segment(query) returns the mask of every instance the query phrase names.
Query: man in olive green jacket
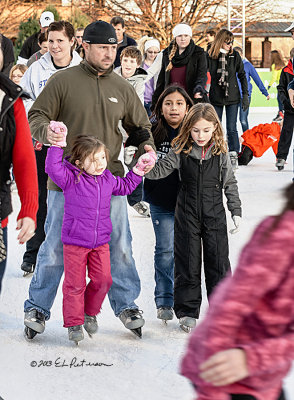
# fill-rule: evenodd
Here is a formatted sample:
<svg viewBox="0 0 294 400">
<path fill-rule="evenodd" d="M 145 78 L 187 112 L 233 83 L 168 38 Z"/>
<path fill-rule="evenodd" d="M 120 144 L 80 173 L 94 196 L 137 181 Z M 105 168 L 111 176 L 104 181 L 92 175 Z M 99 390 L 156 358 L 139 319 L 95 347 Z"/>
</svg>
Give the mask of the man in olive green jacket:
<svg viewBox="0 0 294 400">
<path fill-rule="evenodd" d="M 68 129 L 66 154 L 70 154 L 71 146 L 75 137 L 82 134 L 96 136 L 106 145 L 110 153 L 108 168 L 114 175 L 124 176 L 124 168 L 118 158 L 122 145 L 122 136 L 118 128 L 118 123 L 121 119 L 124 129 L 132 135 L 136 135 L 136 127 L 148 129 L 151 138 L 140 143 L 137 157 L 144 152 L 144 144 L 154 145 L 150 129 L 151 125 L 144 108 L 133 87 L 125 80 L 113 72 L 113 64 L 116 54 L 117 44 L 114 28 L 104 21 L 96 21 L 86 27 L 83 38 L 83 45 L 85 52 L 85 59 L 80 65 L 56 73 L 51 77 L 29 112 L 29 121 L 33 137 L 43 143 L 55 144 L 63 138 L 49 128 L 50 120 L 63 121 Z M 51 180 L 48 184 L 48 210 L 45 226 L 46 238 L 39 250 L 36 268 L 29 290 L 29 298 L 25 303 L 25 331 L 27 338 L 31 339 L 38 333 L 42 333 L 45 328 L 45 320 L 50 319 L 50 310 L 54 301 L 63 271 L 63 256 L 61 238 L 61 230 L 64 200 L 62 192 Z M 111 201 L 111 217 L 113 228 L 110 245 L 111 267 L 113 283 L 109 293 L 109 300 L 115 315 L 119 317 L 125 326 L 139 336 L 145 321 L 135 302 L 140 293 L 140 281 L 132 254 L 131 238 L 125 197 L 113 197 Z"/>
</svg>

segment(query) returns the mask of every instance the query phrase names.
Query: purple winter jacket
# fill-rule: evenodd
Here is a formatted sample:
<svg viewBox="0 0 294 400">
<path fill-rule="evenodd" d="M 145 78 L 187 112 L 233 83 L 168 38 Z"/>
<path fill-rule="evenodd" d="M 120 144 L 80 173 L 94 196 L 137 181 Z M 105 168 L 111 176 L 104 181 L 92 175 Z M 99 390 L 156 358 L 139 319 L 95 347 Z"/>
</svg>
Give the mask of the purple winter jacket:
<svg viewBox="0 0 294 400">
<path fill-rule="evenodd" d="M 141 176 L 136 175 L 133 171 L 129 171 L 125 178 L 116 177 L 107 169 L 100 176 L 93 176 L 84 172 L 77 178 L 80 170 L 65 159 L 62 161 L 63 149 L 56 147 L 51 147 L 48 149 L 45 167 L 45 171 L 49 176 L 63 191 L 65 199 L 64 212 L 61 239 L 64 244 L 80 246 L 88 248 L 95 248 L 109 242 L 112 229 L 112 225 L 110 217 L 110 204 L 112 195 L 122 196 L 132 193 L 142 180 Z"/>
</svg>

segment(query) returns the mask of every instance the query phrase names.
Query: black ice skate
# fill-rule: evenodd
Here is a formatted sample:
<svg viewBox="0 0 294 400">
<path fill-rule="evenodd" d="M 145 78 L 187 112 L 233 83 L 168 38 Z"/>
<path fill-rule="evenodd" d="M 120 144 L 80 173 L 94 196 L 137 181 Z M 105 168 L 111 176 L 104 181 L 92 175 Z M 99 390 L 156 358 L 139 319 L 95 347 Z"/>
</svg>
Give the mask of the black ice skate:
<svg viewBox="0 0 294 400">
<path fill-rule="evenodd" d="M 130 330 L 137 336 L 141 338 L 142 338 L 142 329 L 140 329 L 144 326 L 145 322 L 145 321 L 142 316 L 143 312 L 141 310 L 135 309 L 125 309 L 119 316 L 120 319 L 126 328 Z"/>
<path fill-rule="evenodd" d="M 83 340 L 84 338 L 83 328 L 82 325 L 76 325 L 78 326 L 73 326 L 68 328 L 68 333 L 69 339 L 70 341 L 74 341 L 76 345 L 79 345 L 79 341 Z"/>
<path fill-rule="evenodd" d="M 98 329 L 98 325 L 96 316 L 90 316 L 86 314 L 85 315 L 84 324 L 84 328 L 90 337 L 92 338 L 92 335 L 96 333 L 97 333 Z"/>
<path fill-rule="evenodd" d="M 180 327 L 183 330 L 187 333 L 190 333 L 193 327 L 194 328 L 196 325 L 196 319 L 192 317 L 186 316 L 179 319 Z"/>
<path fill-rule="evenodd" d="M 275 164 L 279 171 L 283 170 L 284 168 L 284 166 L 286 162 L 284 159 L 277 159 L 277 160 L 276 164 Z"/>
<path fill-rule="evenodd" d="M 24 272 L 23 276 L 25 277 L 33 273 L 34 273 L 35 268 L 35 264 L 33 264 L 28 262 L 24 262 L 21 264 L 21 268 Z"/>
<path fill-rule="evenodd" d="M 30 341 L 36 336 L 38 332 L 34 331 L 33 329 L 29 328 L 26 326 L 24 330 L 24 335 L 26 340 Z"/>
<path fill-rule="evenodd" d="M 172 320 L 174 316 L 172 307 L 159 307 L 157 310 L 157 318 L 162 320 L 165 323 L 167 323 L 168 320 Z"/>
<path fill-rule="evenodd" d="M 25 312 L 24 325 L 40 334 L 44 332 L 45 328 L 45 315 L 35 309 L 28 310 L 30 311 Z"/>
</svg>

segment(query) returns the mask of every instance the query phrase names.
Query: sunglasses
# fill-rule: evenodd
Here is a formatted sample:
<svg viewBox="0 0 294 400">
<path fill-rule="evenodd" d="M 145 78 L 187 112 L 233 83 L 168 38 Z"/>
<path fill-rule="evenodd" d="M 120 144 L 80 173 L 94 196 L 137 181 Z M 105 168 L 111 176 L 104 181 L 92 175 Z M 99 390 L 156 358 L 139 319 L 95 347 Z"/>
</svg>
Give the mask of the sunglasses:
<svg viewBox="0 0 294 400">
<path fill-rule="evenodd" d="M 147 50 L 147 53 L 150 54 L 157 54 L 160 52 L 156 51 L 151 51 Z"/>
<path fill-rule="evenodd" d="M 228 45 L 232 45 L 234 42 L 234 40 L 229 40 L 231 41 L 225 41 L 224 43 Z"/>
<path fill-rule="evenodd" d="M 76 38 L 83 38 L 83 36 L 76 36 Z"/>
</svg>

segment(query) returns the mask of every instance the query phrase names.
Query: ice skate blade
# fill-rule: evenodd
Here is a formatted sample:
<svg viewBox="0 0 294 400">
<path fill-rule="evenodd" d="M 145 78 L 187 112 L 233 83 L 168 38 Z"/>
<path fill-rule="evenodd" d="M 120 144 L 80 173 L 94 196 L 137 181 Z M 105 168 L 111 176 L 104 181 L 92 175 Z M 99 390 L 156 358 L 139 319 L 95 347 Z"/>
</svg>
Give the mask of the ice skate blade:
<svg viewBox="0 0 294 400">
<path fill-rule="evenodd" d="M 284 169 L 284 168 L 285 167 L 281 166 L 276 168 L 278 168 L 278 171 L 280 171 Z"/>
<path fill-rule="evenodd" d="M 26 340 L 26 341 L 31 342 L 33 338 L 37 335 L 37 332 L 27 327 L 26 326 L 23 333 Z"/>
<path fill-rule="evenodd" d="M 134 329 L 130 329 L 131 332 L 135 334 L 135 335 L 141 339 L 142 337 L 142 328 L 138 328 Z"/>
<path fill-rule="evenodd" d="M 185 325 L 180 325 L 180 327 L 184 332 L 189 333 L 190 333 L 192 328 Z"/>
<path fill-rule="evenodd" d="M 34 272 L 24 272 L 23 275 L 23 277 L 27 277 L 34 274 L 32 273 Z"/>
</svg>

